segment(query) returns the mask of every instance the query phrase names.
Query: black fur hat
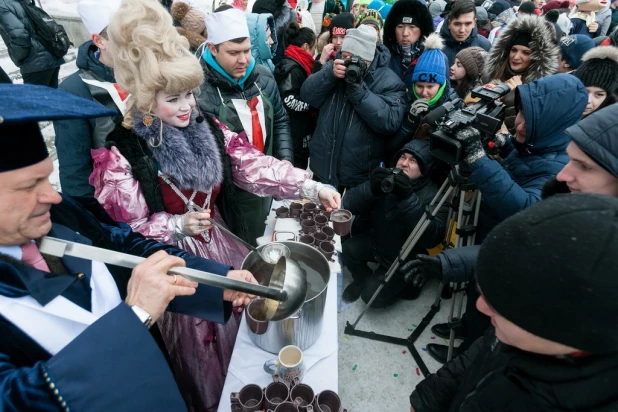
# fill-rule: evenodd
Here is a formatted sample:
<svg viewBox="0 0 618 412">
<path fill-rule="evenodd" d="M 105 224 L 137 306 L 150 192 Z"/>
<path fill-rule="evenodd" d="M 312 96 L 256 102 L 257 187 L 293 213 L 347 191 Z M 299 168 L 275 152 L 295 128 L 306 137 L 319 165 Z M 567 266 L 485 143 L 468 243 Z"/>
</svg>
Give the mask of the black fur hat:
<svg viewBox="0 0 618 412">
<path fill-rule="evenodd" d="M 404 18 L 411 18 L 412 24 L 416 25 L 421 31 L 421 40 L 434 32 L 433 19 L 426 6 L 422 4 L 417 0 L 400 0 L 395 2 L 384 24 L 384 36 L 383 43 L 389 48 L 397 42 L 396 38 L 395 29 L 397 25 L 401 24 Z"/>
</svg>

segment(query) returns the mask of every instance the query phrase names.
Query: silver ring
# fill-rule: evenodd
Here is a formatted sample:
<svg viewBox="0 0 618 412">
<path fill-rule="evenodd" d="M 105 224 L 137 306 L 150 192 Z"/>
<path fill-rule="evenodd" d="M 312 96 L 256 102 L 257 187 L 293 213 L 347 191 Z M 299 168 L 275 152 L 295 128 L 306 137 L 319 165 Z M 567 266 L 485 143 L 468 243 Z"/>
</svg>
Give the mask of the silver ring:
<svg viewBox="0 0 618 412">
<path fill-rule="evenodd" d="M 204 226 L 201 220 L 200 222 L 199 220 L 198 227 L 203 228 Z"/>
</svg>

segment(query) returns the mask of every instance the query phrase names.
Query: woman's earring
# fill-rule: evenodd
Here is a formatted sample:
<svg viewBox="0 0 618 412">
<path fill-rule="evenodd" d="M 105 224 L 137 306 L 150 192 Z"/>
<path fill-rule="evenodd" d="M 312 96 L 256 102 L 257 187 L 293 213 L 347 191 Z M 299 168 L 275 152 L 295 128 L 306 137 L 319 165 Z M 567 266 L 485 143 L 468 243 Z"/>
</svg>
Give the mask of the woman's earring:
<svg viewBox="0 0 618 412">
<path fill-rule="evenodd" d="M 160 123 L 159 141 L 156 145 L 155 142 L 152 136 L 150 137 L 149 142 L 152 148 L 157 148 L 162 145 L 163 131 L 163 126 L 164 128 L 163 120 L 160 118 L 161 125 Z M 152 124 L 152 117 L 150 123 Z"/>
<path fill-rule="evenodd" d="M 145 114 L 143 118 L 143 123 L 146 127 L 150 127 L 152 125 L 153 121 L 153 117 L 149 114 Z"/>
</svg>

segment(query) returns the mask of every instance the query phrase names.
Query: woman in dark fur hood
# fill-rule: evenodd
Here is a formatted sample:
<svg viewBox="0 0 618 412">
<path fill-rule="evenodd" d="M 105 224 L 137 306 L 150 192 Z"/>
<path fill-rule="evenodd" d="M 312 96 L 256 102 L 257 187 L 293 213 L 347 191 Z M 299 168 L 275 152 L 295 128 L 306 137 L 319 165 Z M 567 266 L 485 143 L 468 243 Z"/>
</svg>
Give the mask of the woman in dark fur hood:
<svg viewBox="0 0 618 412">
<path fill-rule="evenodd" d="M 384 34 L 383 43 L 391 52 L 390 68 L 399 75 L 409 89 L 412 87 L 412 76 L 417 62 L 424 49 L 424 43 L 427 36 L 434 32 L 433 19 L 426 6 L 415 0 L 400 0 L 395 2 L 384 23 Z"/>
<path fill-rule="evenodd" d="M 518 85 L 525 84 L 558 72 L 558 65 L 559 48 L 556 42 L 556 33 L 553 25 L 541 17 L 533 16 L 521 16 L 511 21 L 501 33 L 486 56 L 482 79 L 484 83 L 494 82 L 508 84 L 513 91 L 506 96 L 503 100 L 506 106 L 505 119 L 504 123 L 511 134 L 515 134 L 514 123 L 516 115 L 515 108 L 515 89 Z"/>
<path fill-rule="evenodd" d="M 239 268 L 249 251 L 240 243 L 211 223 L 227 226 L 240 237 L 246 233 L 235 196 L 235 185 L 255 195 L 288 199 L 310 198 L 316 200 L 330 198 L 334 203 L 324 202 L 325 207 L 339 207 L 339 193 L 309 179 L 309 173 L 261 152 L 249 140 L 246 135 L 233 133 L 214 118 L 199 113 L 193 93 L 204 79 L 204 73 L 198 60 L 189 52 L 187 40 L 179 35 L 173 26 L 171 17 L 160 5 L 150 0 L 123 1 L 117 17 L 108 27 L 109 38 L 116 52 L 116 80 L 129 94 L 124 122 L 108 134 L 106 147 L 93 151 L 94 169 L 89 181 L 95 188 L 95 197 L 114 220 L 129 224 L 133 230 L 162 243 L 174 245 L 192 254 Z M 191 411 L 216 411 L 239 325 L 241 308 L 237 308 L 229 319 L 223 317 L 209 321 L 167 312 L 158 321 L 179 388 Z M 247 272 L 231 271 L 229 276 L 256 282 Z M 228 291 L 220 291 L 224 299 L 239 305 L 243 302 Z M 139 50 L 139 58 L 135 58 L 134 50 Z"/>
</svg>

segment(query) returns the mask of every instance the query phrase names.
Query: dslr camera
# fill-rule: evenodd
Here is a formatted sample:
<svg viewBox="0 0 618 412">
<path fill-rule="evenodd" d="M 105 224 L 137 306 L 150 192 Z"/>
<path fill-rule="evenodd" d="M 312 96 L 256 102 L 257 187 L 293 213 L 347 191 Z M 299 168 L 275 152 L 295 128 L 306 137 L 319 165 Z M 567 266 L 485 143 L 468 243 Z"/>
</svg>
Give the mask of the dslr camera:
<svg viewBox="0 0 618 412">
<path fill-rule="evenodd" d="M 365 61 L 358 56 L 352 56 L 352 57 L 344 59 L 344 64 L 346 68 L 344 80 L 349 84 L 360 83 L 365 75 L 367 68 Z"/>
<path fill-rule="evenodd" d="M 497 101 L 511 91 L 510 87 L 504 83 L 495 86 L 489 85 L 475 87 L 471 93 L 472 97 L 481 99 L 478 102 L 466 108 L 457 109 L 452 101 L 434 110 L 440 117 L 432 123 L 435 129 L 430 136 L 430 150 L 434 156 L 452 166 L 460 163 L 464 157 L 464 152 L 461 142 L 454 136 L 458 130 L 470 126 L 479 131 L 482 137 L 483 145 L 488 154 L 496 154 L 495 136 L 504 121 L 504 103 Z"/>
<path fill-rule="evenodd" d="M 392 191 L 394 187 L 394 180 L 396 175 L 404 172 L 401 169 L 397 168 L 389 168 L 388 170 L 389 174 L 381 183 L 381 188 L 382 192 L 386 194 L 392 192 Z"/>
</svg>

